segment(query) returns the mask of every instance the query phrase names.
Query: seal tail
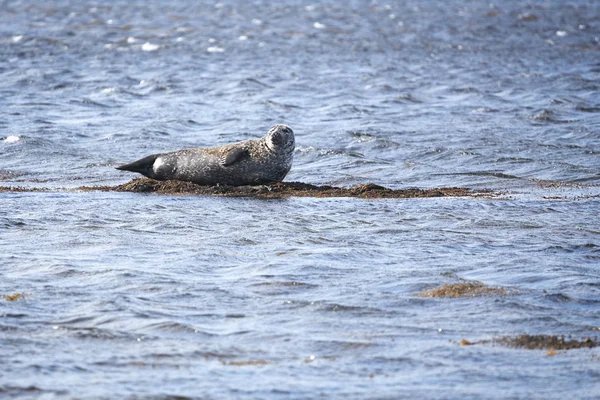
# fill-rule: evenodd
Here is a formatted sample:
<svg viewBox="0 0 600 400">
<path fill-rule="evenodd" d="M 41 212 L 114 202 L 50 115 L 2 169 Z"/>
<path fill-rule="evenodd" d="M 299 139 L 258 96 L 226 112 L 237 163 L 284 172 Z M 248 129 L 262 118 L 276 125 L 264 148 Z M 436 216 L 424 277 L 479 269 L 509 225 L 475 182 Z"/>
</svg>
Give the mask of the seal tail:
<svg viewBox="0 0 600 400">
<path fill-rule="evenodd" d="M 159 154 L 154 154 L 141 159 L 134 162 L 116 167 L 116 169 L 121 170 L 140 173 L 145 176 L 150 178 L 154 178 L 155 176 L 153 168 L 154 161 L 161 155 Z"/>
</svg>

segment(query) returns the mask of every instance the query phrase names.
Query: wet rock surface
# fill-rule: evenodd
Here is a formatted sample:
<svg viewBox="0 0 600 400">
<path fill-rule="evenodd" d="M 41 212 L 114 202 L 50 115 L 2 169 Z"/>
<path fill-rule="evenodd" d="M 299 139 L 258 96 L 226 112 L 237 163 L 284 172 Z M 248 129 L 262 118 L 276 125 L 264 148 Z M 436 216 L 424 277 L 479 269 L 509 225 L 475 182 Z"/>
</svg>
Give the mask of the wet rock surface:
<svg viewBox="0 0 600 400">
<path fill-rule="evenodd" d="M 233 197 L 250 197 L 270 199 L 293 197 L 316 197 L 320 198 L 333 197 L 378 198 L 415 198 L 438 197 L 470 197 L 488 195 L 492 192 L 486 191 L 473 191 L 467 188 L 454 187 L 429 189 L 408 188 L 404 189 L 391 189 L 373 184 L 365 184 L 347 188 L 328 186 L 320 186 L 299 182 L 279 182 L 266 185 L 254 186 L 203 186 L 188 182 L 176 181 L 159 181 L 146 178 L 139 178 L 118 186 L 91 186 L 77 188 L 86 191 L 111 191 L 145 193 L 202 195 Z"/>
</svg>

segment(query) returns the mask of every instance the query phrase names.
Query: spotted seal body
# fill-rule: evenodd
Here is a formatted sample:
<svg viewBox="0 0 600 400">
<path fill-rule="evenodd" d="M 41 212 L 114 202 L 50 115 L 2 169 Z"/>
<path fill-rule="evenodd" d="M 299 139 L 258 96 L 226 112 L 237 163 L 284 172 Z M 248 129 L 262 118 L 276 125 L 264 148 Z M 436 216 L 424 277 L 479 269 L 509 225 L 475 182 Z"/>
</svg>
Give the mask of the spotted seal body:
<svg viewBox="0 0 600 400">
<path fill-rule="evenodd" d="M 295 140 L 293 130 L 286 125 L 275 125 L 260 139 L 248 140 L 228 145 L 208 148 L 191 148 L 168 153 L 151 155 L 129 164 L 123 165 L 115 168 L 122 170 L 140 173 L 149 178 L 160 180 L 178 180 L 192 182 L 203 185 L 230 185 L 234 186 L 260 184 L 282 181 L 289 171 L 292 165 Z"/>
</svg>

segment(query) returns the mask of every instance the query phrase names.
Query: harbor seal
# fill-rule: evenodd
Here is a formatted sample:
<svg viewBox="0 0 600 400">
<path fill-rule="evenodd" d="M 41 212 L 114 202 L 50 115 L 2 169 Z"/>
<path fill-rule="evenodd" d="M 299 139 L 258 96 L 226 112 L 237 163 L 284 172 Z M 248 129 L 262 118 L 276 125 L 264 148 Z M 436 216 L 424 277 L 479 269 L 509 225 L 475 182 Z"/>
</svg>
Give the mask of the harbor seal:
<svg viewBox="0 0 600 400">
<path fill-rule="evenodd" d="M 280 124 L 272 127 L 264 137 L 217 147 L 203 148 L 191 148 L 168 153 L 150 155 L 132 163 L 119 166 L 115 169 L 140 173 L 147 177 L 158 180 L 176 180 L 192 182 L 202 185 L 229 185 L 233 186 L 254 185 L 282 181 L 289 171 L 292 165 L 295 142 L 294 132 L 289 126 Z"/>
</svg>

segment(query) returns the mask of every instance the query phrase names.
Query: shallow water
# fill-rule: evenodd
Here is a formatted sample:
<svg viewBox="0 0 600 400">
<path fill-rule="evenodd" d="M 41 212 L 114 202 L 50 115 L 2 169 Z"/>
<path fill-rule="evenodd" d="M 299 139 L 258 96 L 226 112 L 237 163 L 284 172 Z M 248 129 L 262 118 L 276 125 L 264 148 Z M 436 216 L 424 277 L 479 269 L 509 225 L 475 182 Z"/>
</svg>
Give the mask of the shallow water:
<svg viewBox="0 0 600 400">
<path fill-rule="evenodd" d="M 571 335 L 576 338 L 598 335 L 600 296 L 599 156 L 600 152 L 600 4 L 591 1 L 510 3 L 498 5 L 471 2 L 339 3 L 199 2 L 56 2 L 46 5 L 26 1 L 2 3 L 0 23 L 0 185 L 54 188 L 118 184 L 133 177 L 112 167 L 148 154 L 192 146 L 209 146 L 262 136 L 273 123 L 287 123 L 296 131 L 297 151 L 288 180 L 347 186 L 370 182 L 394 188 L 459 186 L 492 189 L 506 194 L 492 199 L 452 198 L 381 200 L 295 198 L 268 200 L 67 191 L 0 194 L 0 295 L 24 293 L 24 300 L 0 302 L 0 397 L 89 398 L 165 398 L 175 396 L 206 398 L 411 398 L 594 398 L 600 394 L 599 350 L 573 350 L 550 357 L 545 352 L 490 346 L 459 346 L 457 342 L 523 334 Z M 512 295 L 457 299 L 421 298 L 418 293 L 463 278 L 506 288 Z"/>
</svg>

